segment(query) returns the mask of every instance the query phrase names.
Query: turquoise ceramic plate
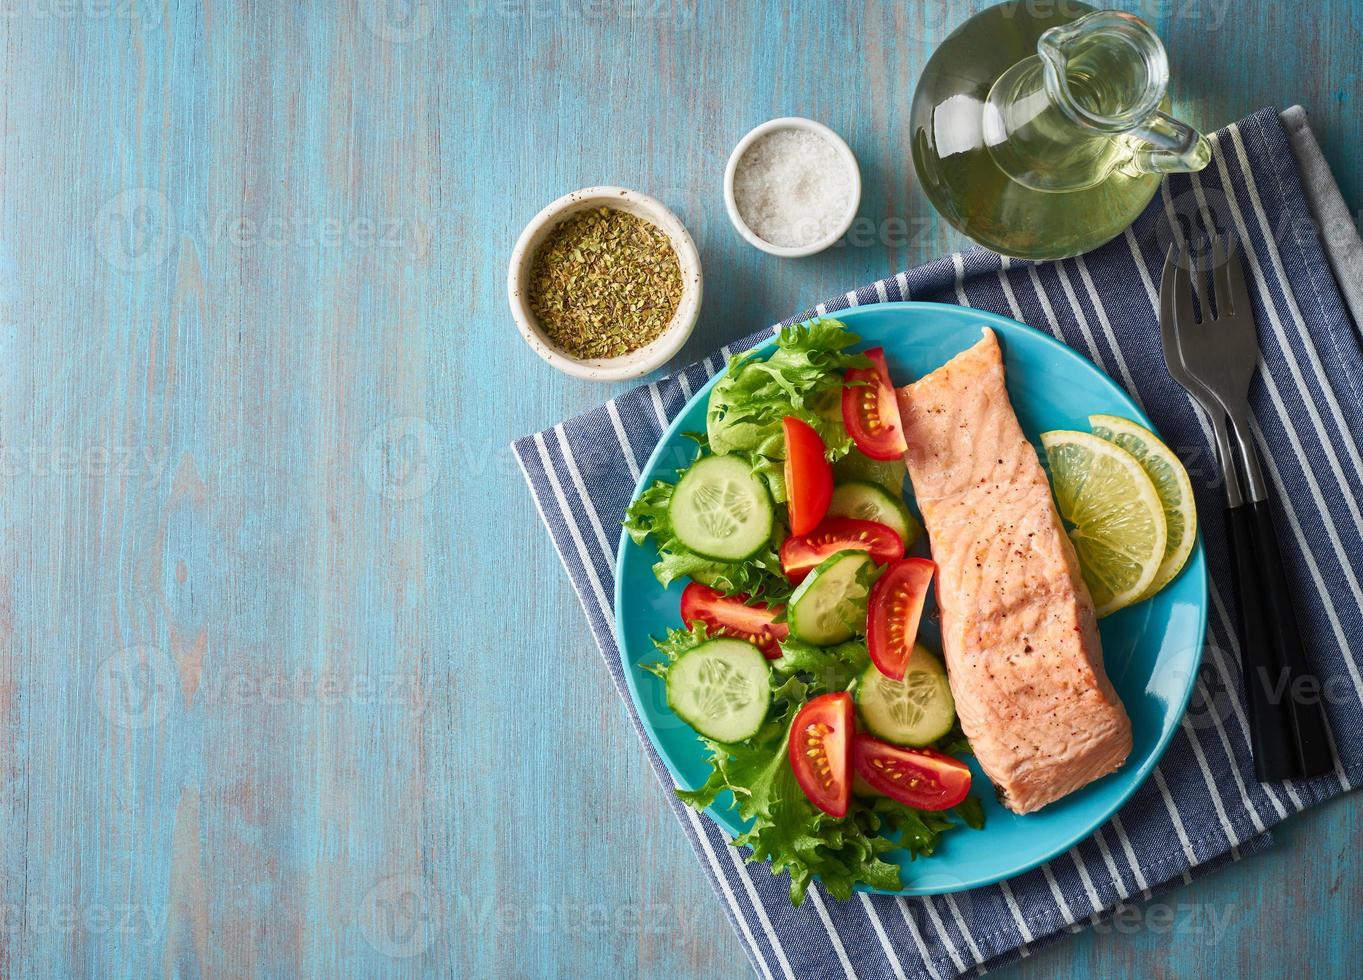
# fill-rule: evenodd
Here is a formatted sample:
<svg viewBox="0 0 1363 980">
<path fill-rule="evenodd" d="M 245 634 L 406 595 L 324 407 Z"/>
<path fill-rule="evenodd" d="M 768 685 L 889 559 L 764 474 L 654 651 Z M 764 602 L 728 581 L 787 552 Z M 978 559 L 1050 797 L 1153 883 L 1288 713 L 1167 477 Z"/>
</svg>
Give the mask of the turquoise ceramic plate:
<svg viewBox="0 0 1363 980">
<path fill-rule="evenodd" d="M 1013 877 L 1065 852 L 1105 823 L 1148 777 L 1182 718 L 1194 684 L 1203 645 L 1208 601 L 1204 559 L 1200 541 L 1182 574 L 1156 597 L 1100 622 L 1106 668 L 1131 718 L 1135 745 L 1121 770 L 1034 814 L 1020 817 L 1000 807 L 986 778 L 973 763 L 976 790 L 987 813 L 984 831 L 962 829 L 946 834 L 935 856 L 910 862 L 900 851 L 904 895 L 938 894 L 977 887 Z M 888 303 L 835 313 L 868 346 L 884 346 L 893 379 L 900 384 L 929 372 L 979 339 L 981 326 L 992 326 L 1004 347 L 1009 391 L 1023 429 L 1039 449 L 1038 433 L 1063 427 L 1088 431 L 1087 415 L 1106 412 L 1151 424 L 1130 398 L 1093 364 L 1050 337 L 1010 319 L 955 306 L 920 303 Z M 658 658 L 649 638 L 679 624 L 679 601 L 684 582 L 663 590 L 650 571 L 657 555 L 651 545 L 637 546 L 622 534 L 616 569 L 616 630 L 631 693 L 648 734 L 679 786 L 698 787 L 709 773 L 703 748 L 695 733 L 666 707 L 662 682 L 639 667 Z M 668 429 L 641 476 L 640 489 L 658 478 L 672 479 L 679 460 L 689 459 L 692 444 L 680 434 L 704 429 L 708 385 L 699 391 Z M 726 808 L 727 793 L 707 814 L 732 836 L 747 828 Z M 927 644 L 939 648 L 929 633 Z"/>
</svg>

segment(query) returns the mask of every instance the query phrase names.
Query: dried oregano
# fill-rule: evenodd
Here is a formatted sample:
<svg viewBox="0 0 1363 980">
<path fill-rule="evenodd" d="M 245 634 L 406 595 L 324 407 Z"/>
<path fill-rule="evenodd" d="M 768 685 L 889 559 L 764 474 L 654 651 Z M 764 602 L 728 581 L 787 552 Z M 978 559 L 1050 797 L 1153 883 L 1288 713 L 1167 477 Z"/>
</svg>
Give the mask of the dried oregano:
<svg viewBox="0 0 1363 980">
<path fill-rule="evenodd" d="M 528 294 L 530 309 L 553 344 L 568 354 L 580 358 L 608 358 L 630 353 L 658 337 L 671 322 L 683 294 L 679 261 L 665 233 L 650 222 L 616 208 L 602 207 L 577 213 L 556 226 L 535 254 L 531 269 Z"/>
</svg>

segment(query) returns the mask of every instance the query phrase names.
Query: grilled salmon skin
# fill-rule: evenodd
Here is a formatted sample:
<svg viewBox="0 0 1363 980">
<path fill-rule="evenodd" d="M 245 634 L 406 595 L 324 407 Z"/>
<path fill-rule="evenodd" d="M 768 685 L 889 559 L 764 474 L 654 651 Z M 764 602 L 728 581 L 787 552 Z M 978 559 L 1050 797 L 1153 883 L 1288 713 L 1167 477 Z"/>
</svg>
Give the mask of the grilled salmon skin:
<svg viewBox="0 0 1363 980">
<path fill-rule="evenodd" d="M 1121 767 L 1131 749 L 1130 721 L 1104 669 L 1094 608 L 1035 450 L 1024 436 L 1007 395 L 1001 349 L 993 332 L 985 328 L 983 340 L 897 394 L 908 448 L 906 462 L 938 567 L 937 588 L 943 650 L 962 728 L 1004 805 L 1018 814 L 1030 813 Z"/>
</svg>

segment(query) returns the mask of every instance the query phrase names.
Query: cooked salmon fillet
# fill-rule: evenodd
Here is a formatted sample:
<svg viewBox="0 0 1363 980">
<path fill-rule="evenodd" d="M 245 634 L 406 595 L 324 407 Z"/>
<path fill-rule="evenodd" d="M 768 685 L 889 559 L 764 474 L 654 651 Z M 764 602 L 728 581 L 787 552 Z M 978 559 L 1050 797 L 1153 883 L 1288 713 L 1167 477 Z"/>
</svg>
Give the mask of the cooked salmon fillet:
<svg viewBox="0 0 1363 980">
<path fill-rule="evenodd" d="M 1000 347 L 993 332 L 985 328 L 983 340 L 924 377 L 897 392 L 908 449 L 906 461 L 938 568 L 937 591 L 944 655 L 962 729 L 1005 806 L 1019 814 L 1030 813 L 1121 767 L 1132 745 L 1130 721 L 1104 670 L 1094 608 L 1035 449 L 1025 438 L 1007 395 Z"/>
</svg>

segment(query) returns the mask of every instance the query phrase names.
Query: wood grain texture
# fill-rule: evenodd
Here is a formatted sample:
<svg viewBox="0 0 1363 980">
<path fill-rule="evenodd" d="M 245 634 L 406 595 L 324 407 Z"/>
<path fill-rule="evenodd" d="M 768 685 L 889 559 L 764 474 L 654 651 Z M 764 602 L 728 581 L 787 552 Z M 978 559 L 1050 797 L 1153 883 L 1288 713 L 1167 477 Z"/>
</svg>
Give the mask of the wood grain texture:
<svg viewBox="0 0 1363 980">
<path fill-rule="evenodd" d="M 906 108 L 924 58 L 975 3 L 782 4 L 655 0 L 346 0 L 333 4 L 18 1 L 0 11 L 0 441 L 0 976 L 412 976 L 729 977 L 746 973 L 740 950 L 641 753 L 506 444 L 621 391 L 554 374 L 517 339 L 504 300 L 505 261 L 519 229 L 545 202 L 581 185 L 616 182 L 662 197 L 692 229 L 707 272 L 705 307 L 684 361 L 835 292 L 960 247 L 913 185 Z M 1363 943 L 1359 805 L 1345 798 L 1291 823 L 1276 850 L 1177 893 L 1170 902 L 1229 915 L 1217 937 L 1172 927 L 1084 935 L 1028 960 L 1012 973 L 1251 974 L 1343 969 Z M 1313 4 L 1131 3 L 1153 20 L 1171 50 L 1179 110 L 1209 128 L 1269 103 L 1304 103 L 1351 207 L 1363 205 L 1363 134 L 1357 54 L 1363 47 L 1363 9 L 1350 0 Z M 728 149 L 753 124 L 782 113 L 814 116 L 846 136 L 862 162 L 871 241 L 798 262 L 777 260 L 744 245 L 725 220 L 719 187 Z"/>
</svg>

